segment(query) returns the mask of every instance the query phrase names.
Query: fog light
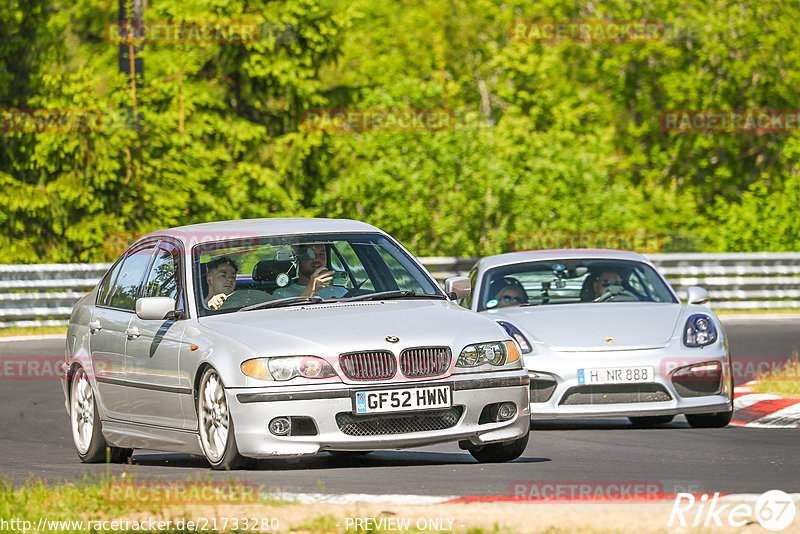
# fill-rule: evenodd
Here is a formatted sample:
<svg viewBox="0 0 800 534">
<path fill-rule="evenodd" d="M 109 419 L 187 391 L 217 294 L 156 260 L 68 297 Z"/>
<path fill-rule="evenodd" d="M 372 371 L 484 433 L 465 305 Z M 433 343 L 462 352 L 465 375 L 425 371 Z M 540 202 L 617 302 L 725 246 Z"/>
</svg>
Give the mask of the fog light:
<svg viewBox="0 0 800 534">
<path fill-rule="evenodd" d="M 515 403 L 507 402 L 500 405 L 497 414 L 497 421 L 506 421 L 511 419 L 515 416 L 517 409 Z"/>
<path fill-rule="evenodd" d="M 288 435 L 291 429 L 291 425 L 290 421 L 288 417 L 277 417 L 270 421 L 268 427 L 270 432 L 275 435 L 282 436 Z"/>
</svg>

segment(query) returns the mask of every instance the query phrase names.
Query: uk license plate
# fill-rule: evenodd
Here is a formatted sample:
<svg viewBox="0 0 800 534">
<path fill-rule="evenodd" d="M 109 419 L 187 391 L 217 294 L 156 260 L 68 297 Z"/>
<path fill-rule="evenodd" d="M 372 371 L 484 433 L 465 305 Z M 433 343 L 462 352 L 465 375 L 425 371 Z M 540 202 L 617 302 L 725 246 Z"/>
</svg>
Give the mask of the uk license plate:
<svg viewBox="0 0 800 534">
<path fill-rule="evenodd" d="M 428 386 L 424 387 L 380 390 L 355 391 L 355 412 L 359 414 L 380 413 L 447 408 L 452 406 L 452 392 L 450 384 L 439 386 Z"/>
<path fill-rule="evenodd" d="M 655 378 L 653 366 L 644 366 L 642 367 L 619 367 L 578 369 L 578 382 L 580 385 L 603 384 L 646 383 L 654 382 Z"/>
</svg>

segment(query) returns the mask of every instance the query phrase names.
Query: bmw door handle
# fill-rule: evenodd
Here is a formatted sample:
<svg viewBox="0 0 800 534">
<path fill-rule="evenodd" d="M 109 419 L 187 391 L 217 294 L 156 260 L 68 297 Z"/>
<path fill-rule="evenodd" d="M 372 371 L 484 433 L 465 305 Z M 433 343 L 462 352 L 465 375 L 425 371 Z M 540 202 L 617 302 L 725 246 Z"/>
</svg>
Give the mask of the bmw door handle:
<svg viewBox="0 0 800 534">
<path fill-rule="evenodd" d="M 132 340 L 138 338 L 141 334 L 137 327 L 133 326 L 135 327 L 130 327 L 126 329 L 125 333 L 129 340 Z"/>
<path fill-rule="evenodd" d="M 90 331 L 91 335 L 96 333 L 102 329 L 102 326 L 99 320 L 95 319 L 88 323 L 88 327 Z"/>
</svg>

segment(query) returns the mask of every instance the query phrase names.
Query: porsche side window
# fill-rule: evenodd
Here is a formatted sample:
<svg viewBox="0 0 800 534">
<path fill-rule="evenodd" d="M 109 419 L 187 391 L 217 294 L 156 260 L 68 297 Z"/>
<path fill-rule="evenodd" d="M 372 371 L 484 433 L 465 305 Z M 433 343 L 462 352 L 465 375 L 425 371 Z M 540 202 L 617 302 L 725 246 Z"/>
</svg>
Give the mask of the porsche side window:
<svg viewBox="0 0 800 534">
<path fill-rule="evenodd" d="M 127 257 L 124 261 L 118 276 L 112 288 L 109 293 L 109 306 L 115 308 L 133 311 L 135 308 L 135 302 L 138 297 L 145 274 L 155 247 L 152 246 L 147 248 L 138 250 Z"/>
<path fill-rule="evenodd" d="M 650 293 L 642 285 L 637 272 L 631 272 L 628 278 L 627 282 L 634 291 L 640 295 L 645 295 Z"/>
</svg>

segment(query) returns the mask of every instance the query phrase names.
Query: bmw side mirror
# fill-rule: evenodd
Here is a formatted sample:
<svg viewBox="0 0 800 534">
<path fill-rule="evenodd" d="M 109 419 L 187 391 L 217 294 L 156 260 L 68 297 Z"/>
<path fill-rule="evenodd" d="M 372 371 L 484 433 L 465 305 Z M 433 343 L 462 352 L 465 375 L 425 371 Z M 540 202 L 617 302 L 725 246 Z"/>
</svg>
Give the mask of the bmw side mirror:
<svg viewBox="0 0 800 534">
<path fill-rule="evenodd" d="M 690 304 L 695 304 L 704 305 L 709 303 L 711 299 L 709 294 L 707 290 L 701 287 L 697 286 L 691 286 L 688 288 L 687 301 Z"/>
<path fill-rule="evenodd" d="M 175 316 L 176 301 L 168 297 L 146 297 L 137 299 L 136 304 L 136 313 L 139 318 L 145 320 L 163 320 L 169 318 L 168 316 Z"/>
<path fill-rule="evenodd" d="M 451 300 L 460 300 L 469 296 L 471 292 L 471 283 L 469 278 L 465 276 L 457 276 L 455 277 L 451 277 L 445 280 L 445 292 Z"/>
</svg>

